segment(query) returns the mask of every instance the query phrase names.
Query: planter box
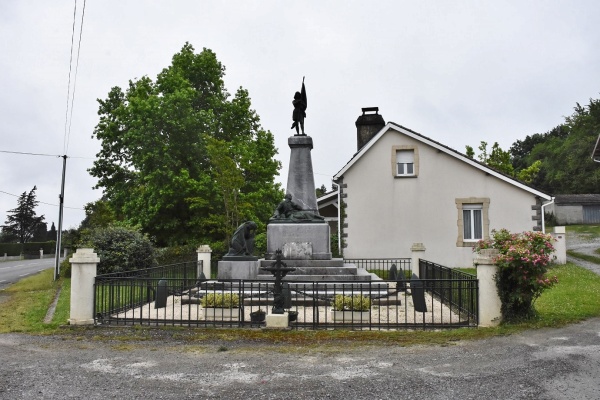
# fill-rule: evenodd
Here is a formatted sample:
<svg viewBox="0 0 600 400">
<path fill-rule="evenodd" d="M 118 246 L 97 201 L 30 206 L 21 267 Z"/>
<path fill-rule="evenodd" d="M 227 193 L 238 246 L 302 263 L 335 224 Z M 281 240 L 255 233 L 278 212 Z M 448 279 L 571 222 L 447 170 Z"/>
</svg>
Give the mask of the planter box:
<svg viewBox="0 0 600 400">
<path fill-rule="evenodd" d="M 370 311 L 339 311 L 331 310 L 331 317 L 334 322 L 355 323 L 368 323 L 370 320 Z"/>
<path fill-rule="evenodd" d="M 240 308 L 204 308 L 204 317 L 206 320 L 223 321 L 240 321 Z"/>
</svg>

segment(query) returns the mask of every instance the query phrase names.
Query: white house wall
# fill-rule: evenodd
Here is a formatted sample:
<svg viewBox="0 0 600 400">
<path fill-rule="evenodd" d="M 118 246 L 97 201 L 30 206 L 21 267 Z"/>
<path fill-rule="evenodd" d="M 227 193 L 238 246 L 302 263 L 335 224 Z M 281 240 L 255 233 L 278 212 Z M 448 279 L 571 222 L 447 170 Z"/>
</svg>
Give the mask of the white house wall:
<svg viewBox="0 0 600 400">
<path fill-rule="evenodd" d="M 489 230 L 504 228 L 517 232 L 532 230 L 536 222 L 531 219 L 534 212 L 530 207 L 536 203 L 534 195 L 490 175 L 421 142 L 394 131 L 390 131 L 381 137 L 343 176 L 343 183 L 348 186 L 343 190 L 347 194 L 346 203 L 346 246 L 344 253 L 344 258 L 369 258 L 410 257 L 410 248 L 413 243 L 420 242 L 426 246 L 425 259 L 450 267 L 464 267 L 472 265 L 473 255 L 471 247 L 457 247 L 459 216 L 455 200 L 459 198 L 489 198 Z M 400 145 L 417 146 L 419 159 L 418 178 L 395 178 L 392 174 L 392 147 Z"/>
</svg>

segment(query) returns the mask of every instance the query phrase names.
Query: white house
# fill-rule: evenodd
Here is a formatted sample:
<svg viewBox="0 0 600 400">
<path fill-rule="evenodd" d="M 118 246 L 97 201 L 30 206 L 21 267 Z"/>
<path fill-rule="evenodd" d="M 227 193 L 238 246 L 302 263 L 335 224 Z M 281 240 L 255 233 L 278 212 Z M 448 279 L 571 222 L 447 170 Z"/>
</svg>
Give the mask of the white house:
<svg viewBox="0 0 600 400">
<path fill-rule="evenodd" d="M 339 236 L 343 242 L 343 256 L 350 259 L 363 258 L 410 257 L 410 248 L 415 243 L 423 243 L 426 250 L 423 258 L 450 267 L 471 267 L 473 258 L 472 247 L 480 238 L 488 238 L 493 229 L 505 228 L 513 232 L 542 230 L 541 204 L 551 200 L 550 196 L 484 165 L 444 145 L 393 122 L 384 123 L 376 108 L 367 108 L 357 122 L 358 152 L 332 179 L 339 186 L 337 203 L 345 205 L 340 210 Z"/>
</svg>

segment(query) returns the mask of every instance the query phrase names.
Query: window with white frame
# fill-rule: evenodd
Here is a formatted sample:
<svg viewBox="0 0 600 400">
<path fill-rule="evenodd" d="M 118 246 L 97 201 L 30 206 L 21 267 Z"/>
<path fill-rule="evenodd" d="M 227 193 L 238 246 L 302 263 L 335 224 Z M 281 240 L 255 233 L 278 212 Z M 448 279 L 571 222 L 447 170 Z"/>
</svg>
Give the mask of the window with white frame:
<svg viewBox="0 0 600 400">
<path fill-rule="evenodd" d="M 483 238 L 483 204 L 464 204 L 462 212 L 463 226 L 463 241 L 468 242 L 477 241 Z"/>
<path fill-rule="evenodd" d="M 456 245 L 459 247 L 471 247 L 475 245 L 478 240 L 489 238 L 489 234 L 490 224 L 489 217 L 490 199 L 483 197 L 470 197 L 468 198 L 459 198 L 455 199 L 457 211 L 457 218 L 458 232 Z"/>
<path fill-rule="evenodd" d="M 415 162 L 415 155 L 413 149 L 407 150 L 396 150 L 396 176 L 415 176 L 415 170 L 414 166 Z"/>
</svg>

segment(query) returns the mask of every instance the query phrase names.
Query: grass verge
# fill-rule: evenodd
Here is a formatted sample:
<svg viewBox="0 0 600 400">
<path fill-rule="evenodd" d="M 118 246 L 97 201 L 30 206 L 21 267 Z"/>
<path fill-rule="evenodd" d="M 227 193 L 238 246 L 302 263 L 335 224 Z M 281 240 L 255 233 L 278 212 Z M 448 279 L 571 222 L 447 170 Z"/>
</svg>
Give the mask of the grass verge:
<svg viewBox="0 0 600 400">
<path fill-rule="evenodd" d="M 10 286 L 1 293 L 5 298 L 0 309 L 0 333 L 11 332 L 51 332 L 67 321 L 69 313 L 70 280 L 53 281 L 53 269 L 48 269 L 37 274 L 22 280 Z M 49 324 L 42 323 L 56 293 L 62 288 L 53 319 Z"/>
<path fill-rule="evenodd" d="M 567 250 L 567 254 L 574 257 L 587 261 L 597 264 L 600 264 L 600 257 L 578 252 L 573 250 Z M 598 248 L 595 252 L 599 254 L 600 254 L 599 250 Z"/>
<path fill-rule="evenodd" d="M 403 346 L 418 345 L 448 345 L 456 341 L 480 339 L 517 333 L 529 329 L 561 326 L 600 315 L 600 276 L 573 264 L 569 263 L 551 268 L 550 274 L 558 276 L 559 282 L 554 288 L 543 293 L 536 303 L 538 314 L 536 319 L 521 324 L 507 324 L 492 328 L 464 328 L 448 330 L 429 331 L 379 331 L 320 330 L 316 331 L 275 331 L 255 329 L 206 329 L 129 327 L 123 328 L 86 328 L 56 329 L 67 322 L 69 313 L 70 280 L 52 282 L 52 269 L 23 280 L 3 291 L 11 297 L 0 306 L 0 332 L 23 332 L 49 334 L 56 333 L 78 337 L 83 335 L 93 340 L 142 341 L 160 337 L 166 337 L 192 344 L 232 342 L 246 341 L 252 343 L 277 344 L 292 344 L 309 348 L 326 345 L 337 346 L 381 344 L 391 344 Z M 62 289 L 52 323 L 46 325 L 42 322 L 55 293 L 60 286 Z"/>
</svg>

